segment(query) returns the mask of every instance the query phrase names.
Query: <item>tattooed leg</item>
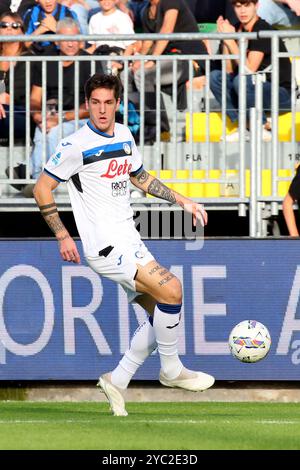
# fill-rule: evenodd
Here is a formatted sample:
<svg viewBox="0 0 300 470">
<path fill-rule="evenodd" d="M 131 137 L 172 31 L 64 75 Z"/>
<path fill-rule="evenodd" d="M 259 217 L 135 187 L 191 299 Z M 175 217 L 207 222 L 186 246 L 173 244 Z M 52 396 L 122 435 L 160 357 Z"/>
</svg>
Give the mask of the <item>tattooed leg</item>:
<svg viewBox="0 0 300 470">
<path fill-rule="evenodd" d="M 138 265 L 138 273 L 135 281 L 137 292 L 146 293 L 152 296 L 157 302 L 173 304 L 177 304 L 181 303 L 182 291 L 180 281 L 167 269 L 162 266 L 154 260 L 145 266 Z"/>
</svg>

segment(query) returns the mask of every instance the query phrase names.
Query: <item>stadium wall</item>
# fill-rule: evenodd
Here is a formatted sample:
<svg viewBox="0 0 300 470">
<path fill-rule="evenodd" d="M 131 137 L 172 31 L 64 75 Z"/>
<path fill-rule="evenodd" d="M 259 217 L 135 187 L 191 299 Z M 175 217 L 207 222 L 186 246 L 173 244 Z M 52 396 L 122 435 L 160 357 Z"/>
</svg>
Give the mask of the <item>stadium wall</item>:
<svg viewBox="0 0 300 470">
<path fill-rule="evenodd" d="M 296 251 L 300 249 L 300 241 L 289 239 L 258 239 L 209 239 L 202 243 L 193 241 L 157 240 L 146 242 L 151 251 L 161 264 L 171 269 L 182 281 L 184 288 L 184 300 L 180 334 L 179 349 L 185 363 L 188 367 L 205 371 L 214 375 L 217 380 L 251 381 L 256 380 L 299 380 L 300 356 L 300 319 L 298 305 L 300 285 L 300 268 L 297 263 Z M 0 380 L 70 380 L 74 381 L 95 380 L 103 372 L 112 369 L 128 346 L 129 340 L 136 328 L 145 318 L 145 312 L 137 305 L 128 306 L 126 296 L 122 289 L 108 280 L 100 278 L 84 263 L 80 265 L 70 265 L 61 261 L 56 240 L 0 240 Z M 261 362 L 254 364 L 242 364 L 232 357 L 228 349 L 227 340 L 232 327 L 244 319 L 255 319 L 265 324 L 271 333 L 272 345 L 269 355 Z M 157 354 L 153 354 L 139 371 L 136 380 L 156 380 L 159 372 L 159 361 Z M 79 249 L 82 257 L 82 247 L 78 241 Z"/>
</svg>

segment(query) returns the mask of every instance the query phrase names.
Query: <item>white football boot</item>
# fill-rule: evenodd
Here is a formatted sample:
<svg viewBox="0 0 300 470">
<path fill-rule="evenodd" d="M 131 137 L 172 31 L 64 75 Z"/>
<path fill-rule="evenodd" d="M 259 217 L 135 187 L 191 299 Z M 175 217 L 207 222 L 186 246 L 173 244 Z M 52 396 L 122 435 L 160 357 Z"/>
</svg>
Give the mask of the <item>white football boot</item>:
<svg viewBox="0 0 300 470">
<path fill-rule="evenodd" d="M 111 382 L 111 373 L 108 373 L 101 375 L 97 384 L 100 389 L 106 396 L 110 404 L 110 408 L 114 416 L 127 416 L 128 414 L 125 408 L 125 401 L 122 392 L 118 387 L 114 386 Z"/>
<path fill-rule="evenodd" d="M 199 391 L 203 391 L 209 388 L 213 385 L 215 381 L 214 377 L 208 374 L 201 372 L 195 371 L 191 371 L 183 367 L 183 368 L 178 377 L 174 379 L 168 379 L 160 370 L 159 382 L 163 385 L 167 387 L 176 388 L 180 388 L 191 391 L 195 392 Z"/>
</svg>

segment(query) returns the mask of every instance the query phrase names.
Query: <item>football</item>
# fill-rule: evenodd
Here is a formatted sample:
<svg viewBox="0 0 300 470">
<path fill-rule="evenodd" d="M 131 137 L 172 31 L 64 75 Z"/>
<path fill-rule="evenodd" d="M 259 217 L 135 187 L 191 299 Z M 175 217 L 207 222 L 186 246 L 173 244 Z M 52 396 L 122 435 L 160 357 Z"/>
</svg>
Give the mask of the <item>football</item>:
<svg viewBox="0 0 300 470">
<path fill-rule="evenodd" d="M 245 320 L 236 325 L 232 330 L 229 337 L 229 347 L 231 352 L 234 357 L 243 362 L 250 363 L 254 363 L 263 359 L 269 352 L 271 344 L 271 338 L 268 329 L 260 322 L 253 320 Z"/>
</svg>

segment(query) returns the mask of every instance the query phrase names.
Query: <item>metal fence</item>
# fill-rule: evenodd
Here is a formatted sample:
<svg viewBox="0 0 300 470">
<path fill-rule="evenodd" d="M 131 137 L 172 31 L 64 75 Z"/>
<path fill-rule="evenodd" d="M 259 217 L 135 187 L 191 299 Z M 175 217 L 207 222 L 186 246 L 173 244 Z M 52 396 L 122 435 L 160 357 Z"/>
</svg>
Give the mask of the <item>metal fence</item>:
<svg viewBox="0 0 300 470">
<path fill-rule="evenodd" d="M 141 76 L 138 109 L 140 117 L 139 148 L 144 157 L 145 167 L 171 187 L 197 200 L 205 201 L 209 208 L 235 209 L 244 217 L 249 209 L 250 217 L 249 235 L 256 237 L 266 235 L 266 214 L 277 215 L 281 201 L 288 188 L 296 162 L 299 158 L 300 122 L 297 97 L 297 52 L 279 53 L 279 38 L 291 38 L 300 42 L 300 33 L 296 31 L 270 31 L 261 33 L 210 34 L 118 35 L 115 40 L 177 39 L 185 41 L 207 39 L 216 44 L 225 37 L 237 40 L 239 44 L 239 56 L 214 54 L 201 56 L 191 55 L 136 56 L 141 62 Z M 10 110 L 14 102 L 14 62 L 22 61 L 26 62 L 26 140 L 21 144 L 14 140 L 14 115 L 10 113 L 10 132 L 8 146 L 0 146 L 0 211 L 13 206 L 19 210 L 34 208 L 34 200 L 28 200 L 11 188 L 11 184 L 30 184 L 35 182 L 30 176 L 32 143 L 30 133 L 30 62 L 42 62 L 42 129 L 43 141 L 42 162 L 46 163 L 46 114 L 47 64 L 51 61 L 59 61 L 58 74 L 59 90 L 58 105 L 59 127 L 58 137 L 62 136 L 63 109 L 62 104 L 63 76 L 63 56 L 24 56 L 1 58 L 10 63 Z M 263 142 L 261 133 L 262 119 L 262 84 L 266 72 L 252 74 L 256 89 L 256 106 L 250 112 L 250 142 L 247 138 L 246 82 L 249 71 L 246 67 L 247 41 L 259 38 L 269 38 L 272 42 L 272 66 L 268 73 L 272 74 L 272 104 L 270 112 L 272 125 L 272 142 Z M 239 126 L 240 138 L 238 143 L 226 143 L 226 63 L 227 59 L 239 60 Z M 156 63 L 155 91 L 156 127 L 154 145 L 146 145 L 144 138 L 144 133 L 147 117 L 145 110 L 145 62 L 153 59 Z M 188 62 L 188 83 L 193 84 L 194 69 L 193 61 L 202 59 L 205 63 L 206 86 L 200 91 L 191 86 L 187 91 L 187 105 L 185 110 L 178 112 L 178 64 L 182 61 Z M 291 111 L 282 115 L 279 112 L 278 94 L 279 80 L 279 58 L 290 57 L 292 70 Z M 79 92 L 79 61 L 89 61 L 91 74 L 95 72 L 98 63 L 112 61 L 111 56 L 93 56 L 67 57 L 75 62 L 74 84 L 75 88 L 75 128 L 78 128 Z M 213 61 L 220 61 L 223 79 L 221 106 L 213 97 L 209 85 Z M 134 57 L 116 56 L 113 59 L 123 63 L 124 107 L 124 123 L 128 125 L 128 112 L 130 64 Z M 161 76 L 161 63 L 167 60 L 172 62 L 171 96 L 164 96 Z M 161 93 L 165 98 L 170 127 L 169 143 L 161 140 Z M 26 179 L 14 179 L 13 168 L 20 161 L 26 164 Z M 74 40 L 75 37 L 44 35 L 33 37 L 34 41 L 46 41 Z M 62 188 L 57 195 L 58 203 L 68 211 L 69 207 L 66 192 Z M 100 40 L 111 40 L 112 36 L 87 36 L 77 36 L 80 41 Z M 30 36 L 6 36 L 5 41 L 30 41 Z M 156 200 L 140 196 L 134 203 L 159 204 Z"/>
</svg>

